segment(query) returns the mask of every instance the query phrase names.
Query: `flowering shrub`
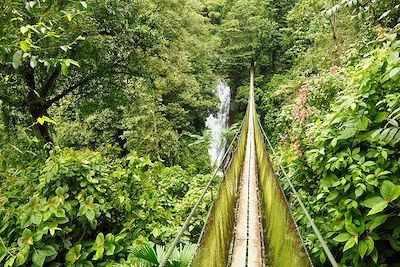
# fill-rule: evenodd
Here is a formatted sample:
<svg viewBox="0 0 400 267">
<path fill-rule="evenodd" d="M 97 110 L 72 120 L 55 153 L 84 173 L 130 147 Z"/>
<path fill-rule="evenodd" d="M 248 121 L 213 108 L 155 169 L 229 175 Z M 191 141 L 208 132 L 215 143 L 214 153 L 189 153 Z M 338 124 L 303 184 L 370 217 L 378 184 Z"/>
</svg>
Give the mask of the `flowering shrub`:
<svg viewBox="0 0 400 267">
<path fill-rule="evenodd" d="M 311 144 L 305 137 L 301 143 L 304 153 L 303 160 L 292 161 L 291 172 L 296 183 L 303 188 L 302 194 L 317 223 L 343 266 L 378 266 L 399 264 L 398 254 L 400 250 L 400 171 L 398 151 L 400 142 L 399 116 L 400 112 L 400 41 L 386 44 L 383 48 L 377 49 L 355 69 L 349 68 L 345 73 L 348 82 L 347 87 L 332 104 L 327 113 L 306 126 L 313 140 Z M 308 234 L 307 243 L 311 246 L 314 257 L 319 255 L 322 263 L 325 258 L 312 234 Z M 306 224 L 301 223 L 303 231 L 307 232 Z M 302 220 L 302 216 L 298 213 L 297 219 Z"/>
</svg>

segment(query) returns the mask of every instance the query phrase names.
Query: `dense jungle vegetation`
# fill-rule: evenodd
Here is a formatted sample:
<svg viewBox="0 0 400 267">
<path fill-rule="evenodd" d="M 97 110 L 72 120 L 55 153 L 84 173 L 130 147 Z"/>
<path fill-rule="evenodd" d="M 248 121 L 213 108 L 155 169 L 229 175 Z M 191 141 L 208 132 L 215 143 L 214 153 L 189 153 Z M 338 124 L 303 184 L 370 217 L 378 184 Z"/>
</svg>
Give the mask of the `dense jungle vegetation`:
<svg viewBox="0 0 400 267">
<path fill-rule="evenodd" d="M 231 64 L 226 69 L 231 78 L 231 85 L 236 89 L 235 108 L 239 119 L 244 113 L 248 80 L 242 58 L 255 59 L 258 111 L 262 125 L 271 139 L 294 183 L 335 256 L 343 266 L 398 266 L 400 251 L 400 160 L 398 151 L 400 143 L 399 119 L 400 115 L 400 43 L 399 39 L 400 23 L 400 6 L 398 1 L 354 1 L 350 0 L 336 1 L 301 0 L 297 1 L 229 1 L 222 19 L 222 46 L 227 52 Z M 293 210 L 304 240 L 316 265 L 329 264 L 300 207 L 294 203 Z"/>
<path fill-rule="evenodd" d="M 249 61 L 255 61 L 257 109 L 262 124 L 317 225 L 342 266 L 400 266 L 400 146 L 400 4 L 395 0 L 297 0 L 44 0 L 1 0 L 0 5 L 0 240 L 0 266 L 154 266 L 140 259 L 147 251 L 139 250 L 144 243 L 158 252 L 174 238 L 213 170 L 207 152 L 211 138 L 205 127 L 206 117 L 218 111 L 218 99 L 213 92 L 218 76 L 225 76 L 234 92 L 232 123 L 241 121 L 247 104 Z M 211 200 L 207 197 L 183 239 L 184 244 L 173 256 L 173 264 L 187 265 L 201 231 Z M 292 208 L 303 238 L 316 266 L 327 265 L 325 257 L 302 212 L 294 204 Z"/>
</svg>

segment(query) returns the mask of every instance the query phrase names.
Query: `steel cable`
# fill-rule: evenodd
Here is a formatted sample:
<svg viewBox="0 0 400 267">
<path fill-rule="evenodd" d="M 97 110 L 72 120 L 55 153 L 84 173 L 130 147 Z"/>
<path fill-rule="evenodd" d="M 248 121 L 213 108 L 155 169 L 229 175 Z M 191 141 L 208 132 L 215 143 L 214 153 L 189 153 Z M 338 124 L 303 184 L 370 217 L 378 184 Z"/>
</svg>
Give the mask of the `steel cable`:
<svg viewBox="0 0 400 267">
<path fill-rule="evenodd" d="M 333 267 L 338 267 L 338 265 L 332 253 L 328 247 L 318 228 L 315 224 L 304 204 L 291 181 L 275 151 L 266 134 L 258 118 L 257 119 L 258 125 L 262 132 L 264 137 L 268 144 L 275 158 L 283 173 L 285 178 L 288 183 L 291 190 L 297 201 L 301 207 L 308 221 L 311 225 L 313 230 L 317 237 L 328 259 Z"/>
<path fill-rule="evenodd" d="M 191 219 L 194 215 L 197 209 L 207 192 L 210 188 L 222 165 L 239 135 L 242 131 L 244 119 L 239 130 L 234 137 L 227 149 L 226 149 L 224 154 L 219 164 L 215 170 L 212 177 L 211 178 L 204 189 L 202 193 L 189 214 L 181 228 L 178 234 L 173 241 L 166 254 L 163 259 L 159 265 L 159 267 L 164 267 L 175 248 L 179 242 L 184 232 L 189 225 Z M 223 151 L 222 149 L 220 153 L 218 156 L 219 159 L 219 157 Z"/>
</svg>

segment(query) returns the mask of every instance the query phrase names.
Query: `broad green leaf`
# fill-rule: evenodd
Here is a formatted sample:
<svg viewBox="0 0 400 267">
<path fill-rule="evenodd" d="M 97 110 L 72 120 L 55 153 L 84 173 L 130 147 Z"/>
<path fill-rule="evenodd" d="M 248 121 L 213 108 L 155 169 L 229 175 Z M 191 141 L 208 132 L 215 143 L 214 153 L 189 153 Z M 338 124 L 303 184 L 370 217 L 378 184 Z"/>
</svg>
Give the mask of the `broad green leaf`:
<svg viewBox="0 0 400 267">
<path fill-rule="evenodd" d="M 29 229 L 25 228 L 23 232 L 21 237 L 17 240 L 19 246 L 21 247 L 25 245 L 33 245 L 33 237 L 32 233 Z M 29 219 L 29 216 L 28 217 Z"/>
<path fill-rule="evenodd" d="M 345 242 L 349 240 L 351 238 L 353 238 L 351 237 L 353 236 L 348 233 L 342 233 L 340 234 L 333 239 L 334 241 L 339 242 Z"/>
<path fill-rule="evenodd" d="M 363 194 L 364 190 L 360 187 L 359 187 L 355 190 L 355 194 L 357 198 L 361 196 Z"/>
<path fill-rule="evenodd" d="M 375 217 L 366 225 L 367 229 L 371 232 L 377 227 L 384 223 L 386 223 L 385 222 L 389 216 L 385 214 L 383 214 Z"/>
<path fill-rule="evenodd" d="M 85 1 L 81 1 L 80 3 L 83 8 L 86 9 L 87 9 L 87 3 Z"/>
<path fill-rule="evenodd" d="M 26 260 L 26 259 L 23 254 L 18 253 L 16 257 L 16 261 L 15 262 L 16 266 L 20 266 L 24 264 Z"/>
<path fill-rule="evenodd" d="M 55 192 L 56 192 L 57 197 L 58 196 L 62 196 L 64 193 L 64 189 L 62 187 L 58 187 Z"/>
<path fill-rule="evenodd" d="M 95 217 L 95 213 L 94 210 L 90 210 L 89 208 L 85 214 L 85 215 L 88 220 L 88 221 L 92 222 L 93 221 Z"/>
<path fill-rule="evenodd" d="M 158 237 L 160 233 L 159 234 L 159 229 L 158 228 L 154 228 L 152 231 L 153 236 L 156 238 Z"/>
<path fill-rule="evenodd" d="M 50 118 L 46 116 L 43 116 L 39 118 L 38 117 L 37 122 L 42 125 L 45 123 L 45 122 L 55 124 L 55 121 Z"/>
<path fill-rule="evenodd" d="M 75 246 L 69 250 L 65 257 L 66 262 L 72 264 L 74 264 L 81 256 L 80 252 L 81 250 L 82 244 L 81 246 L 80 244 Z"/>
<path fill-rule="evenodd" d="M 60 63 L 61 65 L 61 71 L 63 75 L 67 76 L 68 74 L 68 66 L 64 63 Z"/>
<path fill-rule="evenodd" d="M 367 252 L 368 256 L 374 249 L 374 241 L 372 237 L 371 236 L 367 236 L 367 239 L 366 240 L 368 248 Z"/>
<path fill-rule="evenodd" d="M 365 167 L 370 167 L 375 165 L 376 163 L 372 161 L 368 161 L 363 164 Z"/>
<path fill-rule="evenodd" d="M 368 249 L 368 245 L 366 240 L 361 240 L 358 245 L 358 251 L 361 258 L 365 258 L 364 257 Z"/>
<path fill-rule="evenodd" d="M 383 199 L 383 198 L 379 196 L 374 196 L 376 197 L 372 197 L 367 199 L 360 203 L 361 205 L 366 207 L 371 208 L 376 204 L 384 200 Z"/>
<path fill-rule="evenodd" d="M 127 203 L 125 206 L 125 210 L 128 212 L 130 212 L 132 208 L 130 203 Z"/>
<path fill-rule="evenodd" d="M 398 186 L 394 185 L 391 181 L 385 180 L 385 182 L 384 180 L 380 189 L 380 192 L 383 198 L 388 201 L 392 201 L 396 199 L 400 196 L 400 186 Z"/>
<path fill-rule="evenodd" d="M 388 153 L 384 150 L 382 150 L 381 154 L 384 159 L 387 160 L 388 156 Z"/>
<path fill-rule="evenodd" d="M 372 260 L 376 263 L 378 262 L 378 251 L 376 247 L 375 247 L 371 255 Z"/>
<path fill-rule="evenodd" d="M 397 75 L 400 71 L 400 67 L 397 67 L 393 69 L 389 72 L 389 78 L 391 78 Z"/>
<path fill-rule="evenodd" d="M 65 217 L 66 216 L 65 211 L 63 208 L 59 207 L 58 206 L 56 213 L 56 217 L 61 218 Z"/>
<path fill-rule="evenodd" d="M 356 134 L 357 130 L 354 128 L 346 128 L 345 130 L 341 131 L 341 134 L 336 138 L 339 139 L 347 139 L 352 137 Z"/>
<path fill-rule="evenodd" d="M 105 236 L 105 244 L 108 245 L 112 244 L 113 243 L 115 238 L 113 234 L 109 233 Z"/>
<path fill-rule="evenodd" d="M 388 206 L 388 202 L 384 200 L 381 201 L 374 205 L 367 215 L 368 217 L 368 215 L 372 215 L 378 213 L 382 211 Z"/>
<path fill-rule="evenodd" d="M 348 224 L 346 224 L 345 227 L 347 231 L 348 232 L 352 235 L 354 236 L 358 234 L 358 232 L 357 228 L 354 224 L 350 223 Z"/>
<path fill-rule="evenodd" d="M 391 246 L 396 252 L 400 252 L 400 244 L 393 236 L 389 236 L 389 241 Z"/>
<path fill-rule="evenodd" d="M 399 53 L 398 51 L 394 51 L 390 53 L 388 57 L 388 60 L 387 60 L 389 64 L 393 64 L 397 63 L 400 59 L 399 58 Z"/>
<path fill-rule="evenodd" d="M 45 255 L 49 257 L 57 254 L 57 252 L 53 246 L 49 245 L 46 245 L 42 248 L 41 249 Z"/>
<path fill-rule="evenodd" d="M 337 141 L 338 141 L 335 137 L 333 140 L 332 138 L 331 145 L 333 147 L 335 147 L 337 145 Z"/>
<path fill-rule="evenodd" d="M 389 114 L 388 112 L 378 112 L 375 118 L 375 122 L 381 122 L 386 120 L 386 119 Z"/>
<path fill-rule="evenodd" d="M 18 51 L 14 53 L 12 60 L 12 66 L 15 68 L 13 69 L 17 69 L 21 66 L 22 62 L 22 51 Z"/>
<path fill-rule="evenodd" d="M 25 251 L 22 249 L 19 251 L 16 257 L 16 261 L 15 262 L 16 266 L 20 266 L 24 264 L 28 258 L 29 251 L 30 247 L 28 246 L 27 245 L 28 249 L 29 250 L 25 250 Z M 1 263 L 1 259 L 0 261 Z"/>
<path fill-rule="evenodd" d="M 320 252 L 319 259 L 322 264 L 325 263 L 326 259 L 326 257 L 324 251 L 321 250 Z"/>
<path fill-rule="evenodd" d="M 334 191 L 330 193 L 327 197 L 325 201 L 328 202 L 329 202 L 335 199 L 339 194 L 339 193 L 338 191 Z"/>
<path fill-rule="evenodd" d="M 23 52 L 26 52 L 28 49 L 30 45 L 30 41 L 29 43 L 28 40 L 25 40 L 20 42 L 20 46 Z"/>
<path fill-rule="evenodd" d="M 373 132 L 372 131 L 371 137 L 373 140 L 377 140 L 379 138 L 380 134 L 381 133 L 383 129 L 381 128 L 379 129 L 378 129 Z"/>
<path fill-rule="evenodd" d="M 105 254 L 108 256 L 113 255 L 115 251 L 116 247 L 114 244 L 109 244 L 111 245 L 107 246 Z"/>
<path fill-rule="evenodd" d="M 93 260 L 97 260 L 102 258 L 104 251 L 104 242 L 105 242 L 103 233 L 99 233 L 96 238 L 95 242 L 93 246 L 96 250 L 96 252 L 94 256 L 93 255 Z"/>
<path fill-rule="evenodd" d="M 9 267 L 13 266 L 16 258 L 16 256 L 13 256 L 9 258 L 5 263 L 4 267 Z"/>
<path fill-rule="evenodd" d="M 39 225 L 42 221 L 42 214 L 39 212 L 33 212 L 31 216 L 31 222 L 34 224 Z"/>
<path fill-rule="evenodd" d="M 32 262 L 36 265 L 42 267 L 44 263 L 46 258 L 46 253 L 41 250 L 35 250 L 32 257 Z"/>
<path fill-rule="evenodd" d="M 389 132 L 385 138 L 386 139 L 381 139 L 386 143 L 387 143 L 391 142 L 397 132 L 398 132 L 398 128 L 396 127 L 391 127 Z"/>
<path fill-rule="evenodd" d="M 387 129 L 384 129 L 380 135 L 379 140 L 384 140 L 387 136 L 389 133 L 391 129 L 389 128 L 385 128 Z"/>
<path fill-rule="evenodd" d="M 353 237 L 349 239 L 346 243 L 344 247 L 343 251 L 345 251 L 353 247 L 354 247 L 354 246 L 356 243 L 356 239 L 357 238 Z"/>
</svg>

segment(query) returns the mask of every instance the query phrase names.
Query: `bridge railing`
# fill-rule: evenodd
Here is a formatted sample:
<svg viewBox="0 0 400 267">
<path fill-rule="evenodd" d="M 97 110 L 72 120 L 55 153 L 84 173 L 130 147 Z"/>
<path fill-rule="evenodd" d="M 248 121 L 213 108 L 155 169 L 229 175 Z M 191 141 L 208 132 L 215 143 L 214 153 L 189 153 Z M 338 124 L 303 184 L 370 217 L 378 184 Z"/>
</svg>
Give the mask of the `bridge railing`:
<svg viewBox="0 0 400 267">
<path fill-rule="evenodd" d="M 224 171 L 224 176 L 220 184 L 219 190 L 211 207 L 200 237 L 197 250 L 191 262 L 191 266 L 198 267 L 228 266 L 230 247 L 234 238 L 235 222 L 235 211 L 238 195 L 238 186 L 245 154 L 248 128 L 251 122 L 254 126 L 254 134 L 257 159 L 258 180 L 259 186 L 261 220 L 263 228 L 263 235 L 265 250 L 265 257 L 264 261 L 266 266 L 312 266 L 312 263 L 302 241 L 296 224 L 291 214 L 289 205 L 281 186 L 269 159 L 266 147 L 267 142 L 280 166 L 296 200 L 300 205 L 329 260 L 334 267 L 338 266 L 333 256 L 322 237 L 311 217 L 297 193 L 274 150 L 259 122 L 257 116 L 249 116 L 251 108 L 252 113 L 256 114 L 253 89 L 253 73 L 251 70 L 251 82 L 248 108 L 241 129 L 236 148 L 229 165 Z M 200 203 L 210 188 L 221 166 L 219 166 L 191 211 L 181 229 L 171 245 L 159 267 L 164 267 L 169 257 L 178 243 Z M 224 161 L 236 139 L 235 137 L 222 159 Z"/>
<path fill-rule="evenodd" d="M 254 125 L 255 147 L 256 147 L 259 188 L 261 217 L 264 233 L 264 244 L 266 248 L 265 262 L 271 266 L 291 266 L 295 267 L 312 266 L 311 261 L 298 232 L 296 224 L 291 214 L 287 200 L 278 180 L 274 170 L 272 166 L 265 148 L 264 137 L 256 116 L 253 121 Z"/>
<path fill-rule="evenodd" d="M 233 154 L 230 164 L 224 173 L 224 177 L 221 183 L 219 190 L 211 208 L 199 242 L 197 251 L 192 261 L 191 267 L 218 266 L 227 266 L 229 254 L 230 245 L 234 235 L 235 221 L 235 211 L 238 194 L 238 185 L 241 173 L 241 166 L 245 155 L 248 124 L 249 126 L 248 112 L 246 112 L 238 142 L 237 147 Z"/>
</svg>

